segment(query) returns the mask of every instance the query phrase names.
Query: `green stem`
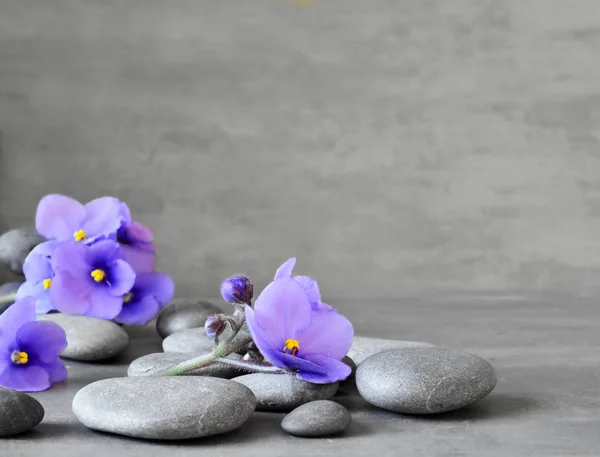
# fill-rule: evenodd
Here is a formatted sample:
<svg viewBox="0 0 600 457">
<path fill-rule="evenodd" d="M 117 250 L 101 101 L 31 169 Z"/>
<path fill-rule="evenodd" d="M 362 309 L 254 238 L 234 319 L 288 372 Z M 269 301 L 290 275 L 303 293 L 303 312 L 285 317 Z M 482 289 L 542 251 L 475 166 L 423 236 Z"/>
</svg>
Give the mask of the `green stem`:
<svg viewBox="0 0 600 457">
<path fill-rule="evenodd" d="M 287 371 L 274 366 L 268 365 L 259 365 L 252 363 L 225 358 L 216 358 L 215 362 L 226 364 L 242 368 L 248 371 L 270 373 L 280 374 L 288 372 Z"/>
<path fill-rule="evenodd" d="M 253 340 L 249 337 L 236 342 L 229 341 L 224 344 L 218 346 L 212 353 L 195 358 L 179 364 L 166 370 L 154 374 L 154 376 L 174 376 L 183 374 L 187 372 L 208 366 L 215 363 L 216 359 L 223 358 L 237 351 L 251 342 Z"/>
<path fill-rule="evenodd" d="M 16 296 L 16 292 L 14 293 L 0 296 L 0 305 L 3 305 L 10 304 L 14 303 Z"/>
</svg>

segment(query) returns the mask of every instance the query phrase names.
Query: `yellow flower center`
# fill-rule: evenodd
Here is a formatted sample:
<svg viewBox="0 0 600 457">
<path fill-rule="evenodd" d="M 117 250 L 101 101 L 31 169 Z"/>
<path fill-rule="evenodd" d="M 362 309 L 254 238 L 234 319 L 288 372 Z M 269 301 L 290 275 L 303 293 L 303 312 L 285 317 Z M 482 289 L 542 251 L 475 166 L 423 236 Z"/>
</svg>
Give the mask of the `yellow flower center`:
<svg viewBox="0 0 600 457">
<path fill-rule="evenodd" d="M 124 303 L 128 303 L 132 300 L 134 295 L 133 294 L 132 292 L 129 292 L 123 295 L 123 301 Z"/>
<path fill-rule="evenodd" d="M 288 353 L 289 350 L 290 355 L 295 356 L 296 356 L 299 350 L 299 344 L 297 340 L 290 339 L 286 339 L 284 343 L 284 346 L 282 350 L 284 353 Z"/>
<path fill-rule="evenodd" d="M 100 282 L 103 281 L 106 275 L 104 271 L 100 269 L 96 269 L 91 272 L 91 275 L 96 282 Z"/>
<path fill-rule="evenodd" d="M 43 280 L 43 286 L 45 290 L 48 290 L 50 288 L 52 281 L 52 279 L 50 278 L 46 278 L 48 279 Z"/>
<path fill-rule="evenodd" d="M 87 236 L 84 230 L 82 229 L 77 231 L 76 230 L 73 235 L 76 241 L 79 242 L 87 238 Z"/>
<path fill-rule="evenodd" d="M 16 350 L 11 355 L 11 359 L 13 363 L 18 364 L 27 364 L 29 360 L 28 354 L 25 352 L 20 351 Z"/>
</svg>

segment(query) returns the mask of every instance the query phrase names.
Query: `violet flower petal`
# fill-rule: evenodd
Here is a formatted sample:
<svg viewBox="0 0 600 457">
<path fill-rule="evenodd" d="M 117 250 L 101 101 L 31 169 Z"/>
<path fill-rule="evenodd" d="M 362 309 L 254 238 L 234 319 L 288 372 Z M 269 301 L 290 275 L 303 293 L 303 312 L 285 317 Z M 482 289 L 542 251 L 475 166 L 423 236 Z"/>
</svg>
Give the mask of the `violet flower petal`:
<svg viewBox="0 0 600 457">
<path fill-rule="evenodd" d="M 45 370 L 48 374 L 50 383 L 62 382 L 66 380 L 67 376 L 67 370 L 63 362 L 57 357 L 53 362 L 47 364 L 37 361 L 33 362 L 32 365 L 37 366 Z"/>
<path fill-rule="evenodd" d="M 27 280 L 38 282 L 53 277 L 53 272 L 50 264 L 50 260 L 47 256 L 36 254 L 29 254 L 26 258 L 23 265 L 23 272 Z"/>
<path fill-rule="evenodd" d="M 65 332 L 59 325 L 53 322 L 45 321 L 33 321 L 25 324 L 17 331 L 16 338 L 17 345 L 19 349 L 23 350 L 43 363 L 52 363 L 65 348 L 67 344 Z"/>
<path fill-rule="evenodd" d="M 107 276 L 110 285 L 107 289 L 108 293 L 113 296 L 121 296 L 131 290 L 135 282 L 136 274 L 130 265 L 125 261 L 119 259 L 110 264 L 107 272 Z"/>
<path fill-rule="evenodd" d="M 115 319 L 115 320 L 126 325 L 145 325 L 156 316 L 160 308 L 160 304 L 153 296 L 150 295 L 143 297 L 139 300 L 124 304 L 121 311 Z"/>
<path fill-rule="evenodd" d="M 54 278 L 51 286 L 49 290 L 52 302 L 57 310 L 65 313 L 86 315 L 89 310 L 90 306 L 86 298 L 93 288 L 93 281 L 83 281 L 81 277 L 75 276 L 69 272 L 57 272 Z"/>
<path fill-rule="evenodd" d="M 5 348 L 10 346 L 16 342 L 16 338 L 17 332 L 23 325 L 36 319 L 35 312 L 35 301 L 33 297 L 25 297 L 25 298 L 18 300 L 3 313 L 0 316 L 0 348 Z"/>
<path fill-rule="evenodd" d="M 86 263 L 96 268 L 101 266 L 105 266 L 111 263 L 115 260 L 124 258 L 120 245 L 115 241 L 108 239 L 106 240 L 99 241 L 89 246 L 83 246 L 85 250 L 84 258 Z"/>
<path fill-rule="evenodd" d="M 261 353 L 270 363 L 277 367 L 285 369 L 291 369 L 287 364 L 283 356 L 283 342 L 285 341 L 278 331 L 274 334 L 267 333 L 261 328 L 256 319 L 256 314 L 253 309 L 246 305 L 245 308 L 245 315 L 246 321 L 251 337 Z"/>
<path fill-rule="evenodd" d="M 126 260 L 137 274 L 147 273 L 151 273 L 155 271 L 156 256 L 153 249 L 148 249 L 122 244 L 121 245 L 122 251 Z"/>
<path fill-rule="evenodd" d="M 45 289 L 42 282 L 35 283 L 30 281 L 25 281 L 19 288 L 16 294 L 16 300 L 31 296 L 35 301 L 35 314 L 45 314 L 54 309 L 48 290 Z"/>
<path fill-rule="evenodd" d="M 71 198 L 63 195 L 54 194 L 43 197 L 39 202 L 36 213 L 36 230 L 44 237 L 48 239 L 65 240 L 72 240 L 74 232 L 81 228 L 81 224 L 85 218 L 86 212 L 82 204 Z"/>
<path fill-rule="evenodd" d="M 296 262 L 296 258 L 292 257 L 282 264 L 276 271 L 274 279 L 276 280 L 279 279 L 291 277 L 292 272 Z"/>
<path fill-rule="evenodd" d="M 98 318 L 111 320 L 116 317 L 120 312 L 122 308 L 123 302 L 122 296 L 113 296 L 107 293 L 106 287 L 94 287 L 86 298 L 89 305 L 86 315 Z"/>
<path fill-rule="evenodd" d="M 52 240 L 50 241 L 46 241 L 36 246 L 31 250 L 30 255 L 40 255 L 48 257 L 51 257 L 55 249 L 62 241 L 58 241 Z"/>
<path fill-rule="evenodd" d="M 13 390 L 28 392 L 36 392 L 45 390 L 49 388 L 50 384 L 48 372 L 42 368 L 38 366 L 28 364 L 24 366 L 17 366 L 9 367 L 0 374 L 0 386 Z"/>
<path fill-rule="evenodd" d="M 310 301 L 312 305 L 313 309 L 317 309 L 319 304 L 321 301 L 321 297 L 317 281 L 307 276 L 294 276 L 293 279 L 300 283 L 305 290 Z"/>
<path fill-rule="evenodd" d="M 352 343 L 354 332 L 352 325 L 347 318 L 336 312 L 326 311 L 313 311 L 312 316 L 312 322 L 310 328 L 304 330 L 298 331 L 296 338 L 299 343 L 299 357 L 308 358 L 308 354 L 318 354 L 340 360 L 346 355 Z"/>
<path fill-rule="evenodd" d="M 321 368 L 318 370 L 300 370 L 297 374 L 297 378 L 316 384 L 325 384 L 345 380 L 351 373 L 351 368 L 347 365 L 339 360 L 321 355 L 312 355 L 305 360 Z"/>
<path fill-rule="evenodd" d="M 55 274 L 63 271 L 71 273 L 72 276 L 77 277 L 81 277 L 88 274 L 89 265 L 86 261 L 86 257 L 87 253 L 90 248 L 83 244 L 73 241 L 60 243 L 55 249 L 51 259 L 51 267 Z"/>
<path fill-rule="evenodd" d="M 308 328 L 311 324 L 311 304 L 302 286 L 291 278 L 282 278 L 272 282 L 264 289 L 255 302 L 254 309 L 259 326 L 267 333 L 271 341 L 284 341 L 289 338 L 295 338 L 296 331 Z"/>
<path fill-rule="evenodd" d="M 175 291 L 175 285 L 172 278 L 164 273 L 158 272 L 156 273 L 144 274 L 136 276 L 136 281 L 134 285 L 134 288 L 144 295 L 152 295 L 159 303 L 161 307 L 165 305 L 173 299 Z"/>
<path fill-rule="evenodd" d="M 82 228 L 88 236 L 89 240 L 93 240 L 101 236 L 108 236 L 116 233 L 121 225 L 123 218 L 121 202 L 117 199 L 112 197 L 102 197 L 91 201 L 84 206 L 86 214 L 85 220 L 83 223 Z"/>
<path fill-rule="evenodd" d="M 122 221 L 122 224 L 127 224 L 131 222 L 132 220 L 131 212 L 128 206 L 125 202 L 120 202 L 118 213 Z"/>
</svg>

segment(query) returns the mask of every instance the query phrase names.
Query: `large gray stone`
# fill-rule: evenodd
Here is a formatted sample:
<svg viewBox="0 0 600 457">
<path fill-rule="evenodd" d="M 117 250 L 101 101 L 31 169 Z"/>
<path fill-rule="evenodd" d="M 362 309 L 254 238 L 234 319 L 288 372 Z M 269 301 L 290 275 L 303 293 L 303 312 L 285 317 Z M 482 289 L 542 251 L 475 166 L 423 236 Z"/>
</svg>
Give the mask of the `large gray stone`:
<svg viewBox="0 0 600 457">
<path fill-rule="evenodd" d="M 0 300 L 4 296 L 11 295 L 16 293 L 23 282 L 15 281 L 0 285 Z M 0 315 L 10 306 L 14 303 L 14 300 L 4 302 L 0 302 Z"/>
<path fill-rule="evenodd" d="M 434 347 L 433 344 L 424 342 L 408 341 L 385 339 L 365 337 L 355 336 L 351 347 L 347 354 L 354 362 L 357 366 L 359 365 L 370 356 L 383 351 L 391 349 L 423 347 Z"/>
<path fill-rule="evenodd" d="M 256 406 L 257 410 L 274 411 L 289 411 L 301 405 L 312 401 L 328 399 L 335 395 L 340 383 L 324 384 L 313 384 L 299 379 L 293 374 L 252 373 L 232 379 L 250 388 L 256 397 L 257 404 Z"/>
<path fill-rule="evenodd" d="M 0 266 L 7 268 L 14 273 L 19 275 L 23 275 L 23 262 L 32 249 L 39 244 L 45 241 L 45 238 L 39 235 L 35 229 L 31 228 L 19 228 L 3 233 L 0 237 Z"/>
<path fill-rule="evenodd" d="M 185 353 L 165 352 L 163 353 L 155 353 L 146 355 L 135 360 L 129 365 L 127 372 L 127 376 L 148 376 L 160 372 L 183 362 L 202 355 L 202 353 Z M 208 376 L 229 379 L 248 373 L 248 371 L 238 367 L 221 363 L 216 363 L 212 365 L 185 373 L 186 376 Z M 240 360 L 243 358 L 237 354 L 233 354 L 228 357 L 236 360 Z"/>
<path fill-rule="evenodd" d="M 201 328 L 187 329 L 170 335 L 165 338 L 162 343 L 163 350 L 166 352 L 181 353 L 207 353 L 212 351 L 214 345 L 213 340 L 207 336 L 203 327 Z"/>
<path fill-rule="evenodd" d="M 219 434 L 231 431 L 242 425 L 250 416 L 255 408 L 255 398 L 251 391 L 243 385 L 228 380 L 208 377 L 191 377 L 135 377 L 106 379 L 95 382 L 84 387 L 74 397 L 72 407 L 74 415 L 82 424 L 91 429 L 134 437 L 161 440 L 174 440 L 196 438 Z"/>
<path fill-rule="evenodd" d="M 191 299 L 177 299 L 170 302 L 166 307 L 162 309 L 157 318 L 156 325 L 157 331 L 161 337 L 165 338 L 174 333 L 189 329 L 203 327 L 208 316 L 223 312 L 219 307 L 207 301 Z"/>
<path fill-rule="evenodd" d="M 381 408 L 400 413 L 415 414 L 426 414 L 446 412 L 466 406 L 483 398 L 493 390 L 497 381 L 495 370 L 486 360 L 471 354 L 443 348 L 407 348 L 387 351 L 372 356 L 358 366 L 356 374 L 356 385 L 361 396 L 370 403 Z"/>
<path fill-rule="evenodd" d="M 292 411 L 282 420 L 281 425 L 284 430 L 293 435 L 304 437 L 318 437 L 325 436 L 341 432 L 351 423 L 351 416 L 348 410 L 343 406 L 333 401 L 327 400 L 320 400 L 307 403 L 298 407 Z"/>
<path fill-rule="evenodd" d="M 111 321 L 83 316 L 77 316 L 60 313 L 54 313 L 45 315 L 38 315 L 37 319 L 55 322 L 65 330 L 68 344 L 60 357 L 81 361 L 95 361 L 108 359 L 121 353 L 127 346 L 129 342 L 129 334 L 119 326 Z"/>
<path fill-rule="evenodd" d="M 0 387 L 0 437 L 10 436 L 25 432 L 30 430 L 41 422 L 44 416 L 44 410 L 41 404 L 34 398 L 24 393 L 5 389 Z"/>
</svg>

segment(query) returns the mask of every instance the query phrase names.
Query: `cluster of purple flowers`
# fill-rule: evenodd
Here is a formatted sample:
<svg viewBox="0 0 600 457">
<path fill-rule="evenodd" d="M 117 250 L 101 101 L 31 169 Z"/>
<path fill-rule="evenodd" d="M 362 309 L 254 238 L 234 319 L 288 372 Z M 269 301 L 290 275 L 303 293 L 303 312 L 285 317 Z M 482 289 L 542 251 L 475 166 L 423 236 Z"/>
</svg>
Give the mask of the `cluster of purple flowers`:
<svg viewBox="0 0 600 457">
<path fill-rule="evenodd" d="M 116 198 L 104 197 L 96 199 L 84 205 L 69 197 L 55 194 L 43 197 L 38 206 L 36 214 L 36 229 L 47 241 L 34 248 L 26 259 L 23 268 L 26 280 L 17 293 L 17 298 L 34 297 L 36 313 L 41 314 L 54 310 L 67 313 L 106 319 L 129 325 L 144 325 L 154 317 L 157 313 L 174 296 L 174 283 L 168 275 L 155 271 L 155 248 L 152 243 L 153 233 L 141 223 L 132 220 L 131 213 L 127 205 Z"/>
</svg>

